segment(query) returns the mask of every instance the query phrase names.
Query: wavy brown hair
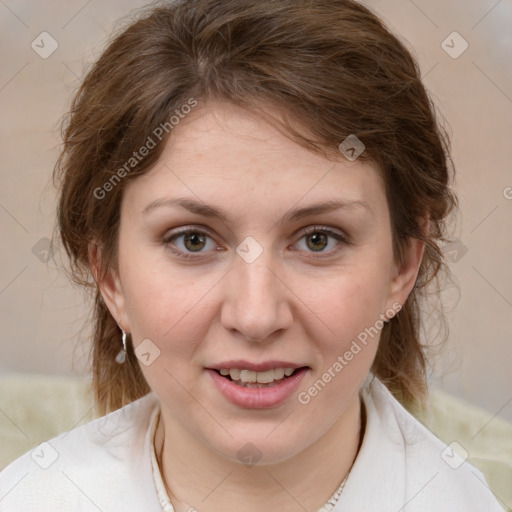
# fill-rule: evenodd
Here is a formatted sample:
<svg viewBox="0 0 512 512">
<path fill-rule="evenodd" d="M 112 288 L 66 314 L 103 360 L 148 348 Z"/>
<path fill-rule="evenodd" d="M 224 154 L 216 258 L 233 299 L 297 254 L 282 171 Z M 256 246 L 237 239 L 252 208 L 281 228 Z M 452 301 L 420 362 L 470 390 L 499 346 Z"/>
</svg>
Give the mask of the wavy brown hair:
<svg viewBox="0 0 512 512">
<path fill-rule="evenodd" d="M 295 142 L 325 157 L 340 160 L 339 143 L 353 133 L 366 145 L 360 159 L 375 161 L 384 179 L 392 226 L 393 248 L 396 260 L 401 263 L 405 246 L 412 237 L 425 241 L 425 252 L 415 287 L 400 312 L 384 326 L 372 370 L 401 402 L 410 405 L 421 404 L 427 393 L 425 343 L 421 341 L 422 311 L 427 288 L 440 286 L 440 271 L 448 272 L 440 249 L 445 238 L 447 217 L 458 201 L 450 188 L 453 170 L 447 134 L 423 85 L 418 64 L 404 44 L 369 9 L 352 0 L 187 0 L 154 4 L 138 12 L 113 38 L 83 79 L 62 126 L 63 148 L 53 174 L 60 193 L 56 226 L 70 261 L 71 279 L 93 292 L 92 382 L 99 413 L 109 412 L 145 395 L 149 390 L 131 345 L 124 365 L 114 362 L 120 347 L 120 330 L 101 297 L 97 283 L 117 267 L 117 247 L 121 202 L 124 186 L 153 167 L 172 131 L 168 130 L 152 150 L 119 180 L 119 170 L 147 140 L 149 136 L 193 97 L 202 103 L 218 98 L 259 113 Z M 100 248 L 100 274 L 94 276 L 90 265 L 95 246 Z M 429 231 L 423 233 L 418 219 L 430 215 Z M 98 191 L 108 181 L 115 184 L 99 199 Z"/>
</svg>

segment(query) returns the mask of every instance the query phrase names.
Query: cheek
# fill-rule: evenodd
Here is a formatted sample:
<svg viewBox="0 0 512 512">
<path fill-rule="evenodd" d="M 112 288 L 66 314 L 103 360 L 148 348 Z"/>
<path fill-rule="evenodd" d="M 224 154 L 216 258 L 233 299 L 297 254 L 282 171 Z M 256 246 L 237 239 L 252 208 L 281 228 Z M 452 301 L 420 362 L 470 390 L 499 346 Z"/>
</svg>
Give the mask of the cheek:
<svg viewBox="0 0 512 512">
<path fill-rule="evenodd" d="M 206 310 L 208 291 L 212 289 L 218 279 L 205 273 L 200 279 L 185 270 L 177 270 L 166 262 L 165 258 L 153 259 L 148 251 L 132 251 L 124 262 L 124 292 L 126 308 L 130 321 L 135 351 L 142 341 L 148 339 L 154 342 L 157 348 L 158 356 L 147 366 L 141 361 L 140 368 L 151 389 L 160 397 L 166 397 L 166 404 L 177 410 L 187 410 L 194 407 L 194 401 L 191 394 L 184 389 L 193 390 L 196 383 L 195 369 L 199 370 L 199 366 L 195 364 L 196 353 L 199 349 L 209 322 Z"/>
<path fill-rule="evenodd" d="M 135 250 L 125 253 L 126 257 L 120 261 L 120 270 L 123 276 L 123 288 L 126 309 L 135 341 L 147 338 L 155 340 L 161 345 L 168 340 L 172 343 L 172 351 L 177 354 L 186 350 L 189 354 L 195 346 L 193 340 L 197 338 L 204 323 L 200 322 L 197 317 L 201 315 L 204 298 L 213 287 L 218 279 L 206 273 L 198 280 L 197 271 L 193 273 L 191 269 L 182 268 L 177 270 L 161 255 L 156 259 L 152 253 L 161 251 Z"/>
<path fill-rule="evenodd" d="M 307 401 L 322 389 L 322 399 L 310 403 L 319 411 L 329 403 L 338 403 L 341 398 L 354 395 L 371 367 L 377 351 L 382 328 L 384 324 L 380 316 L 384 311 L 388 289 L 388 277 L 382 266 L 384 254 L 379 257 L 361 258 L 359 262 L 343 268 L 326 279 L 304 288 L 301 292 L 304 297 L 308 297 L 307 303 L 310 309 L 318 317 L 309 325 L 316 325 L 309 334 L 310 338 L 315 340 L 319 365 L 305 396 Z"/>
<path fill-rule="evenodd" d="M 308 413 L 313 416 L 324 415 L 328 408 L 332 414 L 338 414 L 357 393 L 372 365 L 378 348 L 381 330 L 384 324 L 380 318 L 386 287 L 384 278 L 374 273 L 367 267 L 358 272 L 354 271 L 330 282 L 329 286 L 323 287 L 323 294 L 320 288 L 315 286 L 314 292 L 310 289 L 308 305 L 319 317 L 309 325 L 316 325 L 309 334 L 312 339 L 316 341 L 317 360 L 318 364 L 313 375 L 298 398 L 300 403 L 308 406 Z"/>
<path fill-rule="evenodd" d="M 317 325 L 322 325 L 333 340 L 345 340 L 358 334 L 361 330 L 374 324 L 384 310 L 388 289 L 388 279 L 381 269 L 376 271 L 370 264 L 362 264 L 346 269 L 342 269 L 338 272 L 317 281 L 304 280 L 301 288 L 296 291 L 298 295 L 305 298 L 304 302 L 308 305 L 311 311 L 318 319 Z"/>
</svg>

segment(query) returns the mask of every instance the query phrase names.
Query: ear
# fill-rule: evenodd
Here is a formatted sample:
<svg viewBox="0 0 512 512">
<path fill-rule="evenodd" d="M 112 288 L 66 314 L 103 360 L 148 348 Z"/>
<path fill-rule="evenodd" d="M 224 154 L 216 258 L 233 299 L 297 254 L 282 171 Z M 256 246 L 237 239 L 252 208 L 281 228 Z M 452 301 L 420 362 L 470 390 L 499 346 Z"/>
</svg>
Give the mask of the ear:
<svg viewBox="0 0 512 512">
<path fill-rule="evenodd" d="M 422 260 L 424 255 L 425 243 L 417 238 L 409 238 L 403 250 L 403 259 L 401 267 L 398 262 L 395 262 L 389 291 L 387 309 L 393 309 L 394 304 L 398 303 L 402 306 L 406 301 L 414 287 Z M 419 225 L 422 232 L 428 234 L 430 216 L 428 215 L 419 219 Z"/>
<path fill-rule="evenodd" d="M 128 333 L 131 332 L 129 320 L 126 311 L 125 297 L 119 277 L 114 269 L 109 269 L 103 270 L 101 254 L 101 248 L 97 242 L 91 242 L 88 249 L 90 266 L 95 280 L 98 286 L 103 299 L 113 317 L 121 329 Z"/>
</svg>

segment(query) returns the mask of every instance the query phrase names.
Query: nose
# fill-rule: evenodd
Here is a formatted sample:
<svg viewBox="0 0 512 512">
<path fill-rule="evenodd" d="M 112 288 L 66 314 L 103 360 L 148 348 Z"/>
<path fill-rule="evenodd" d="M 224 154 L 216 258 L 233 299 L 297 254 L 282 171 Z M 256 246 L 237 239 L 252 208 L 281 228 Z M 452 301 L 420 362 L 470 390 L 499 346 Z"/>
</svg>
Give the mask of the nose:
<svg viewBox="0 0 512 512">
<path fill-rule="evenodd" d="M 293 320 L 290 302 L 291 293 L 285 284 L 285 277 L 281 275 L 272 259 L 271 251 L 264 250 L 262 254 L 252 263 L 246 262 L 242 257 L 235 255 L 234 266 L 226 277 L 224 284 L 224 291 L 221 315 L 221 321 L 225 329 L 237 334 L 252 341 L 265 342 L 275 338 L 275 334 L 290 327 Z"/>
</svg>

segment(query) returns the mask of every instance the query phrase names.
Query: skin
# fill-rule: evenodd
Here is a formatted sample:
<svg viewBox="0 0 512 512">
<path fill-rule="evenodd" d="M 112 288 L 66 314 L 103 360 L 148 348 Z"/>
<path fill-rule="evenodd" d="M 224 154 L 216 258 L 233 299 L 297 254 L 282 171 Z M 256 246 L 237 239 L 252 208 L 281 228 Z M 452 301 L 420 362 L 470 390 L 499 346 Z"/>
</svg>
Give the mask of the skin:
<svg viewBox="0 0 512 512">
<path fill-rule="evenodd" d="M 243 408 L 230 403 L 219 392 L 205 368 L 233 358 L 257 362 L 272 360 L 294 361 L 310 367 L 297 392 L 306 391 L 349 348 L 353 340 L 395 305 L 405 302 L 414 285 L 423 253 L 423 244 L 415 239 L 408 246 L 401 269 L 393 259 L 389 211 L 383 181 L 373 164 L 347 160 L 340 154 L 337 163 L 319 156 L 289 140 L 262 119 L 228 103 L 216 101 L 196 109 L 177 125 L 157 165 L 149 173 L 128 183 L 122 201 L 119 240 L 119 269 L 101 284 L 102 296 L 120 327 L 131 334 L 135 348 L 147 337 L 160 349 L 160 356 L 141 370 L 161 404 L 161 416 L 155 444 L 164 477 L 178 511 L 186 502 L 202 512 L 225 510 L 259 511 L 263 510 L 314 511 L 324 504 L 348 472 L 357 453 L 361 430 L 359 390 L 375 358 L 379 336 L 374 337 L 307 405 L 300 404 L 295 393 L 281 405 L 264 409 Z M 190 212 L 181 207 L 159 206 L 144 214 L 143 210 L 156 199 L 181 196 L 226 210 L 226 221 Z M 367 202 L 368 208 L 355 206 L 308 216 L 294 222 L 283 218 L 289 211 L 326 200 L 339 198 Z M 254 238 L 264 251 L 256 260 L 248 264 L 235 250 L 248 235 Z M 184 236 L 168 241 L 177 228 L 191 226 L 208 232 L 205 241 L 186 244 Z M 347 245 L 330 236 L 315 240 L 301 231 L 313 226 L 329 228 L 349 238 Z M 236 454 L 248 441 L 262 453 L 255 466 L 245 466 Z M 191 255 L 190 259 L 175 253 L 170 248 Z"/>
</svg>

